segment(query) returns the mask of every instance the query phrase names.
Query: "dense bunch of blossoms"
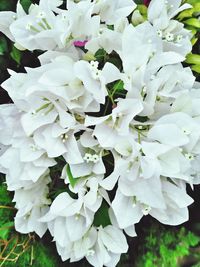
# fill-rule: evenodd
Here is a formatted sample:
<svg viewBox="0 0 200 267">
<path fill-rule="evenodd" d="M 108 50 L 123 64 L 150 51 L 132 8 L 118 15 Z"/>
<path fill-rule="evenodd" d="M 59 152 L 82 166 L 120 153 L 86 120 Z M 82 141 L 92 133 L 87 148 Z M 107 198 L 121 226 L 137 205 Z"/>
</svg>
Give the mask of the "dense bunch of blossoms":
<svg viewBox="0 0 200 267">
<path fill-rule="evenodd" d="M 22 233 L 35 232 L 41 237 L 49 230 L 56 244 L 57 250 L 63 260 L 78 261 L 84 257 L 95 267 L 116 266 L 121 254 L 127 252 L 128 247 L 125 235 L 136 236 L 134 225 L 140 221 L 143 216 L 150 215 L 162 223 L 170 225 L 178 225 L 188 220 L 188 207 L 193 201 L 186 191 L 186 185 L 200 184 L 200 87 L 190 69 L 181 64 L 192 48 L 190 40 L 192 35 L 174 18 L 179 12 L 190 7 L 187 3 L 181 6 L 181 0 L 152 0 L 149 6 L 147 20 L 140 14 L 135 3 L 131 0 L 96 0 L 68 1 L 64 10 L 62 0 L 41 0 L 39 5 L 31 5 L 27 15 L 21 5 L 17 3 L 17 12 L 0 12 L 0 28 L 15 44 L 19 49 L 40 50 L 41 54 L 39 58 L 41 66 L 37 68 L 25 68 L 26 73 L 19 73 L 9 70 L 11 77 L 2 84 L 14 103 L 0 106 L 0 171 L 6 174 L 7 189 L 14 192 L 14 201 L 18 210 L 15 219 L 16 230 Z"/>
</svg>

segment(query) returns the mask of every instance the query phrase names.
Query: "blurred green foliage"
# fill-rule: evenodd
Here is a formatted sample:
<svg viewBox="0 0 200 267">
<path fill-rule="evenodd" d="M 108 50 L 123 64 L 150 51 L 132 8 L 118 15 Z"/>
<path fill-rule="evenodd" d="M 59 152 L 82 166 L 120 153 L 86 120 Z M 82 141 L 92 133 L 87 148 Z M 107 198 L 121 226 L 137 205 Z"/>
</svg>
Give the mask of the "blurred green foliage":
<svg viewBox="0 0 200 267">
<path fill-rule="evenodd" d="M 198 0 L 186 0 L 183 2 L 191 4 L 191 8 L 183 11 L 178 15 L 178 19 L 183 23 L 184 23 L 186 28 L 192 32 L 193 36 L 192 40 L 193 48 L 193 52 L 188 55 L 185 62 L 191 65 L 191 69 L 195 72 L 197 77 L 200 77 L 200 55 L 199 57 L 200 49 L 200 1 Z"/>
<path fill-rule="evenodd" d="M 144 236 L 144 246 L 140 246 L 136 264 L 135 267 L 153 267 L 157 266 L 162 267 L 174 267 L 185 266 L 185 264 L 200 263 L 200 255 L 199 251 L 200 239 L 198 236 L 182 227 L 182 228 L 167 228 L 159 224 L 154 223 L 150 228 L 145 231 Z"/>
</svg>

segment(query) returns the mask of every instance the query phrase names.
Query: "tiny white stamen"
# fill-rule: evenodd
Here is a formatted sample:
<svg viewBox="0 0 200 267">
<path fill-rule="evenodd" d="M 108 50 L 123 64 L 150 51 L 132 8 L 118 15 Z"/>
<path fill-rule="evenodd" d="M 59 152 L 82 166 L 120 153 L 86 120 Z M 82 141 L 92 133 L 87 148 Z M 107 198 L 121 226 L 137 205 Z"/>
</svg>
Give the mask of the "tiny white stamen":
<svg viewBox="0 0 200 267">
<path fill-rule="evenodd" d="M 176 39 L 176 40 L 178 43 L 182 41 L 183 40 L 183 36 L 182 35 L 178 35 Z"/>
<path fill-rule="evenodd" d="M 99 63 L 97 62 L 99 61 L 91 61 L 90 64 L 92 67 L 97 68 L 98 68 Z"/>
<path fill-rule="evenodd" d="M 93 159 L 93 158 L 91 154 L 87 153 L 85 154 L 83 159 L 88 163 L 94 160 Z"/>
<path fill-rule="evenodd" d="M 170 42 L 171 41 L 175 40 L 174 39 L 174 34 L 168 32 L 165 36 L 165 39 Z"/>
<path fill-rule="evenodd" d="M 96 61 L 91 61 L 90 64 L 90 68 L 92 76 L 95 80 L 98 80 L 99 79 L 101 74 L 101 70 L 98 69 L 98 67 L 99 63 Z"/>
<path fill-rule="evenodd" d="M 96 154 L 92 156 L 93 162 L 96 163 L 99 161 L 99 156 Z"/>
<path fill-rule="evenodd" d="M 67 134 L 63 134 L 59 137 L 61 138 L 63 143 L 65 143 L 68 138 L 68 135 Z"/>
<path fill-rule="evenodd" d="M 163 36 L 163 34 L 161 30 L 157 30 L 157 32 L 158 36 L 162 38 Z"/>
<path fill-rule="evenodd" d="M 187 153 L 186 155 L 185 153 L 185 158 L 191 161 L 194 160 L 194 155 L 190 154 L 192 153 Z"/>
<path fill-rule="evenodd" d="M 146 205 L 145 205 L 143 209 L 142 210 L 143 215 L 146 215 L 144 216 L 148 215 L 151 209 L 151 207 Z"/>
<path fill-rule="evenodd" d="M 191 134 L 191 131 L 190 130 L 186 128 L 182 128 L 183 133 L 187 135 Z"/>
</svg>

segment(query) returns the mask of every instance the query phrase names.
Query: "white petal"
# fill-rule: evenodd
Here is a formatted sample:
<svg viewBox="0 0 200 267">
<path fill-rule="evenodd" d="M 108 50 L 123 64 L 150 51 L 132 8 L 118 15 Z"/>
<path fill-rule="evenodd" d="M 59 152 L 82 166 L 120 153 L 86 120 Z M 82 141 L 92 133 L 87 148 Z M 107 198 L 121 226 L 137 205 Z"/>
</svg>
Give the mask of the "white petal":
<svg viewBox="0 0 200 267">
<path fill-rule="evenodd" d="M 148 138 L 150 138 L 160 142 L 164 144 L 169 145 L 176 147 L 184 145 L 188 143 L 189 141 L 188 137 L 175 125 L 173 124 L 165 124 L 161 125 L 160 123 L 160 125 L 156 125 L 151 128 L 148 133 Z"/>
<path fill-rule="evenodd" d="M 104 80 L 105 84 L 107 84 L 120 79 L 121 77 L 121 75 L 119 69 L 114 65 L 108 62 L 104 65 L 104 67 L 102 71 L 102 79 Z"/>
<path fill-rule="evenodd" d="M 66 229 L 67 229 L 70 241 L 74 242 L 82 238 L 87 231 L 89 227 L 88 225 L 86 228 L 86 221 L 84 217 L 80 215 L 74 215 L 76 216 L 72 216 L 66 219 Z"/>
<path fill-rule="evenodd" d="M 135 224 L 136 223 L 138 223 L 143 216 L 142 211 L 138 208 L 137 204 L 136 206 L 134 206 L 133 199 L 130 198 L 132 197 L 126 197 L 118 190 L 115 197 L 114 201 L 112 203 L 112 207 L 114 211 L 116 218 L 121 229 L 126 228 Z"/>
<path fill-rule="evenodd" d="M 120 253 L 126 253 L 128 249 L 128 245 L 126 239 L 126 238 L 121 230 L 113 226 L 109 225 L 110 226 L 107 226 L 101 230 L 100 231 L 100 235 L 101 239 L 106 247 L 112 252 L 117 254 Z"/>
</svg>

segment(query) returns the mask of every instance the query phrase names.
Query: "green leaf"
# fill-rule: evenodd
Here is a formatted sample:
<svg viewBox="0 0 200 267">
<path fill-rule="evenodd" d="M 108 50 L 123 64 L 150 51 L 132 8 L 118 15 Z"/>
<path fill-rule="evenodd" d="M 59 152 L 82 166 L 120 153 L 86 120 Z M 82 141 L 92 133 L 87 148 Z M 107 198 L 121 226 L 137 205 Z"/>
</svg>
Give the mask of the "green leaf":
<svg viewBox="0 0 200 267">
<path fill-rule="evenodd" d="M 191 18 L 193 14 L 194 10 L 193 8 L 189 9 L 183 11 L 178 15 L 178 19 L 182 20 L 186 18 Z"/>
<path fill-rule="evenodd" d="M 197 28 L 194 27 L 189 25 L 185 25 L 186 27 L 185 28 L 191 31 L 192 35 L 194 36 L 197 32 Z"/>
<path fill-rule="evenodd" d="M 114 96 L 115 94 L 116 93 L 117 93 L 124 90 L 124 82 L 121 80 L 120 80 L 116 82 L 113 87 L 111 95 Z"/>
<path fill-rule="evenodd" d="M 112 63 L 114 65 L 118 68 L 120 69 L 122 64 L 120 58 L 116 57 L 113 56 L 113 57 L 108 58 L 107 61 L 108 62 Z"/>
<path fill-rule="evenodd" d="M 198 39 L 199 38 L 193 37 L 191 41 L 191 42 L 193 46 L 197 43 Z"/>
<path fill-rule="evenodd" d="M 108 208 L 109 208 L 108 204 L 104 201 L 103 201 L 101 206 L 97 212 L 95 213 L 94 220 L 94 224 L 96 227 L 101 226 L 106 227 L 106 226 L 111 224 L 110 218 L 109 217 Z"/>
<path fill-rule="evenodd" d="M 200 65 L 194 65 L 190 68 L 192 68 L 192 70 L 198 73 L 200 73 Z"/>
<path fill-rule="evenodd" d="M 5 37 L 3 36 L 1 37 L 0 38 L 0 55 L 3 55 L 8 52 L 8 45 Z"/>
<path fill-rule="evenodd" d="M 14 45 L 10 54 L 11 58 L 19 65 L 21 61 L 22 55 L 21 51 L 19 50 L 18 50 Z"/>
<path fill-rule="evenodd" d="M 10 197 L 8 190 L 7 192 L 7 188 L 6 185 L 1 182 L 0 187 L 0 197 L 1 195 L 0 200 L 0 205 L 9 205 L 7 204 L 11 205 L 12 201 L 11 195 Z"/>
<path fill-rule="evenodd" d="M 114 25 L 107 25 L 107 28 L 111 30 L 114 30 Z"/>
<path fill-rule="evenodd" d="M 185 23 L 187 25 L 194 26 L 196 28 L 200 28 L 200 21 L 196 18 L 192 18 L 188 19 L 182 22 Z"/>
<path fill-rule="evenodd" d="M 189 232 L 187 236 L 187 240 L 189 244 L 189 245 L 193 247 L 199 244 L 200 240 L 200 238 L 192 233 L 193 232 Z"/>
<path fill-rule="evenodd" d="M 8 238 L 9 233 L 10 233 L 14 226 L 14 222 L 8 222 L 4 224 L 0 227 L 0 236 L 3 240 L 7 240 Z"/>
<path fill-rule="evenodd" d="M 100 61 L 104 61 L 106 57 L 107 54 L 105 50 L 103 49 L 99 49 L 95 54 L 95 56 L 96 60 Z"/>
<path fill-rule="evenodd" d="M 191 53 L 187 55 L 186 59 L 186 63 L 191 64 L 200 65 L 200 55 L 197 54 L 193 54 Z"/>
<path fill-rule="evenodd" d="M 20 2 L 26 13 L 27 11 L 28 13 L 29 8 L 32 3 L 31 0 L 21 0 Z"/>
<path fill-rule="evenodd" d="M 74 178 L 73 176 L 69 165 L 67 165 L 66 172 L 67 170 L 67 175 L 69 179 L 71 185 L 73 188 L 79 179 L 78 178 Z"/>
<path fill-rule="evenodd" d="M 121 80 L 120 80 L 116 82 L 113 88 L 115 92 L 116 91 L 119 91 L 124 89 L 124 82 Z"/>
<path fill-rule="evenodd" d="M 198 12 L 196 13 L 200 12 L 200 3 L 195 3 L 193 7 L 195 13 Z"/>
<path fill-rule="evenodd" d="M 187 3 L 193 5 L 193 6 L 199 3 L 199 0 L 185 0 L 184 3 Z"/>
</svg>

